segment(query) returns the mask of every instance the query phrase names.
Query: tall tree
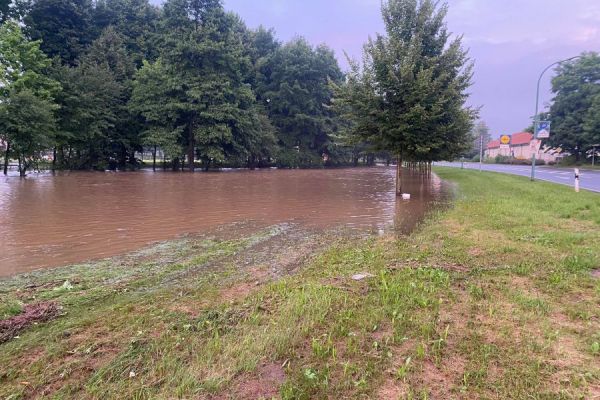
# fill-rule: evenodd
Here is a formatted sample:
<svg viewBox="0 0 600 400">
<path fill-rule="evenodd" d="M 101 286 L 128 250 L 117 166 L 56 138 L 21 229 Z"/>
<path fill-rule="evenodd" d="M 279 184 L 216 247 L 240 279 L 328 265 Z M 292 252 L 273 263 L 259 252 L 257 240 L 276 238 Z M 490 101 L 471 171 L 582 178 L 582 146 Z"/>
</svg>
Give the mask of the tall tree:
<svg viewBox="0 0 600 400">
<path fill-rule="evenodd" d="M 362 66 L 352 61 L 347 85 L 339 88 L 339 106 L 351 111 L 346 114 L 355 119 L 354 132 L 368 142 L 395 154 L 398 159 L 398 175 L 400 175 L 402 160 L 426 162 L 452 158 L 464 152 L 469 146 L 470 138 L 469 134 L 476 112 L 465 105 L 472 76 L 472 67 L 459 37 L 451 39 L 446 27 L 447 5 L 433 0 L 390 0 L 382 4 L 382 12 L 386 33 L 368 41 L 365 46 Z M 401 192 L 400 181 L 396 191 Z"/>
<path fill-rule="evenodd" d="M 153 63 L 145 62 L 142 67 L 136 74 L 133 86 L 133 91 L 129 106 L 132 112 L 141 116 L 143 120 L 142 141 L 143 145 L 153 148 L 153 168 L 156 169 L 156 152 L 159 147 L 165 155 L 174 160 L 180 158 L 183 153 L 180 139 L 182 134 L 178 126 L 179 113 L 177 108 L 172 107 L 168 71 L 160 60 Z"/>
<path fill-rule="evenodd" d="M 50 58 L 58 56 L 65 64 L 75 65 L 76 61 L 84 52 L 95 37 L 92 22 L 92 16 L 93 6 L 91 0 L 34 0 L 30 10 L 24 19 L 29 36 L 33 39 L 42 41 L 41 48 Z"/>
<path fill-rule="evenodd" d="M 132 59 L 136 66 L 141 67 L 143 60 L 155 60 L 158 56 L 158 51 L 154 42 L 156 38 L 160 13 L 160 9 L 154 6 L 147 0 L 100 0 L 96 2 L 93 14 L 93 23 L 97 36 L 107 28 L 112 27 L 121 37 L 125 48 Z"/>
<path fill-rule="evenodd" d="M 104 169 L 108 167 L 111 154 L 111 136 L 118 122 L 119 110 L 123 100 L 123 88 L 114 78 L 113 74 L 106 65 L 91 63 L 86 63 L 76 67 L 60 66 L 54 74 L 64 88 L 56 99 L 61 108 L 58 113 L 59 133 L 62 140 L 59 144 L 59 155 L 63 165 L 68 168 L 83 169 Z"/>
<path fill-rule="evenodd" d="M 56 81 L 48 77 L 46 73 L 51 62 L 41 50 L 39 41 L 29 41 L 25 36 L 16 22 L 8 21 L 0 26 L 0 105 L 3 109 L 3 115 L 7 118 L 12 112 L 16 112 L 15 105 L 21 105 L 26 109 L 31 108 L 32 115 L 38 115 L 41 119 L 39 128 L 44 127 L 48 109 L 51 114 L 53 110 L 52 103 L 54 97 L 61 87 Z M 7 167 L 11 152 L 19 151 L 19 155 L 27 158 L 29 154 L 22 153 L 28 149 L 35 150 L 33 146 L 22 146 L 22 135 L 29 135 L 35 121 L 28 121 L 15 114 L 13 119 L 4 121 L 4 129 L 0 129 L 0 137 L 6 144 L 4 159 L 4 174 L 7 174 Z M 26 122 L 30 125 L 18 127 L 19 122 Z M 43 131 L 36 134 L 41 135 L 52 133 Z M 19 141 L 19 147 L 17 150 L 17 141 Z"/>
<path fill-rule="evenodd" d="M 223 161 L 227 156 L 238 156 L 245 151 L 242 140 L 253 132 L 247 128 L 252 124 L 246 123 L 255 113 L 255 96 L 250 86 L 245 80 L 251 67 L 250 60 L 238 34 L 238 17 L 224 12 L 218 0 L 171 0 L 165 6 L 163 26 L 167 27 L 161 61 L 166 73 L 168 87 L 166 100 L 176 128 L 186 133 L 182 141 L 187 148 L 188 168 L 194 171 L 194 161 L 197 154 L 207 169 L 211 163 Z"/>
<path fill-rule="evenodd" d="M 13 155 L 18 161 L 20 177 L 25 177 L 27 171 L 41 156 L 42 152 L 52 146 L 55 126 L 54 112 L 57 106 L 50 101 L 38 96 L 31 89 L 13 90 L 7 101 L 0 104 L 0 130 L 4 133 L 6 140 L 10 145 L 10 149 L 7 153 Z"/>
<path fill-rule="evenodd" d="M 472 140 L 471 148 L 467 156 L 471 158 L 482 154 L 482 146 L 484 150 L 486 146 L 491 140 L 491 136 L 489 128 L 487 124 L 483 120 L 479 120 L 475 125 L 472 130 L 471 134 Z"/>
<path fill-rule="evenodd" d="M 561 64 L 556 70 L 557 74 L 552 81 L 552 90 L 555 95 L 550 111 L 552 122 L 552 134 L 549 140 L 550 145 L 560 147 L 574 155 L 579 163 L 582 153 L 598 142 L 598 134 L 596 128 L 596 123 L 600 90 L 600 56 L 596 53 L 584 53 L 580 59 Z"/>
<path fill-rule="evenodd" d="M 113 26 L 109 26 L 102 33 L 99 38 L 94 41 L 81 61 L 81 66 L 96 65 L 109 70 L 115 83 L 119 88 L 119 96 L 114 105 L 114 111 L 116 118 L 114 126 L 108 133 L 109 148 L 106 153 L 110 158 L 109 163 L 113 169 L 115 166 L 124 167 L 128 164 L 136 164 L 133 154 L 141 145 L 139 133 L 140 127 L 129 111 L 128 103 L 131 96 L 132 82 L 135 71 L 134 61 L 126 49 L 123 36 Z"/>
<path fill-rule="evenodd" d="M 267 107 L 270 117 L 278 131 L 278 139 L 283 148 L 280 158 L 285 158 L 285 163 L 291 166 L 315 164 L 327 150 L 330 143 L 331 135 L 335 133 L 337 126 L 336 115 L 330 106 L 333 93 L 329 81 L 341 84 L 343 76 L 332 50 L 323 45 L 313 48 L 304 38 L 297 38 L 282 46 L 278 47 L 259 64 L 260 74 L 256 89 L 259 97 Z"/>
</svg>

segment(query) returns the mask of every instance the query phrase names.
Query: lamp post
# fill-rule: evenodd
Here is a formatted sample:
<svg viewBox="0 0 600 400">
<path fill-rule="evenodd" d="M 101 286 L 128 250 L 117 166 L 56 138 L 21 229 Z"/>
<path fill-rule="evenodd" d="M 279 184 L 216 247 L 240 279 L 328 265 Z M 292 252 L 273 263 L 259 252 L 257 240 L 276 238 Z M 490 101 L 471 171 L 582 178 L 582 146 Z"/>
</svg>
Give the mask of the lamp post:
<svg viewBox="0 0 600 400">
<path fill-rule="evenodd" d="M 534 118 L 534 123 L 533 127 L 534 131 L 534 140 L 538 141 L 538 135 L 539 113 L 539 97 L 540 87 L 541 81 L 545 73 L 551 68 L 556 65 L 576 59 L 583 56 L 575 56 L 573 57 L 555 62 L 546 67 L 541 73 L 538 80 L 537 84 L 536 99 L 536 104 Z M 534 151 L 532 157 L 532 162 L 531 181 L 535 181 L 535 177 L 536 155 L 537 151 Z"/>
</svg>

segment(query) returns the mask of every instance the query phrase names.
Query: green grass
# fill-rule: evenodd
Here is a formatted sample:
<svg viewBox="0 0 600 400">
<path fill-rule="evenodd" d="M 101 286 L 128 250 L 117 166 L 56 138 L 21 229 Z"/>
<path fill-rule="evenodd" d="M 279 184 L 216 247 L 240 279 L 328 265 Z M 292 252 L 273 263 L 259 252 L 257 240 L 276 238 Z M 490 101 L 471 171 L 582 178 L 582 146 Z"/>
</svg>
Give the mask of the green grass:
<svg viewBox="0 0 600 400">
<path fill-rule="evenodd" d="M 54 321 L 34 326 L 0 347 L 0 397 L 15 398 L 241 398 L 274 397 L 286 399 L 340 398 L 425 399 L 449 398 L 528 399 L 592 398 L 600 389 L 600 282 L 590 274 L 600 266 L 600 195 L 584 192 L 575 195 L 569 188 L 499 174 L 439 168 L 438 175 L 457 184 L 457 198 L 453 207 L 432 215 L 413 236 L 360 239 L 328 237 L 328 246 L 307 260 L 292 274 L 266 279 L 260 265 L 248 268 L 245 254 L 257 244 L 265 243 L 280 232 L 276 228 L 233 240 L 189 239 L 170 243 L 127 257 L 0 281 L 0 319 L 18 314 L 24 304 L 52 298 L 63 306 L 64 315 Z M 354 282 L 351 275 L 366 271 L 374 277 Z M 74 286 L 70 289 L 60 288 L 67 279 Z M 33 280 L 38 287 L 25 289 Z"/>
</svg>

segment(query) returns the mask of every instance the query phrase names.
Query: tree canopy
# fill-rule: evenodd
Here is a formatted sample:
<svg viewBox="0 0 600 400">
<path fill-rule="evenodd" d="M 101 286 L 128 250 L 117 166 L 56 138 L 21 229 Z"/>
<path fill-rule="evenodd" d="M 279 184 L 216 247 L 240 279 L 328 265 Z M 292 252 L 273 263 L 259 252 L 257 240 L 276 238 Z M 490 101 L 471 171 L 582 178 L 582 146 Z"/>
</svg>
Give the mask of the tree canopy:
<svg viewBox="0 0 600 400">
<path fill-rule="evenodd" d="M 550 110 L 550 118 L 552 122 L 552 134 L 549 140 L 549 144 L 559 147 L 576 156 L 578 162 L 583 153 L 590 149 L 592 145 L 600 143 L 600 56 L 596 53 L 584 53 L 581 58 L 559 65 L 556 71 L 556 75 L 552 81 L 552 90 L 555 95 Z"/>
<path fill-rule="evenodd" d="M 397 156 L 399 160 L 426 162 L 453 158 L 468 149 L 470 140 L 469 134 L 476 111 L 465 106 L 472 77 L 472 66 L 461 44 L 461 37 L 451 38 L 445 24 L 447 5 L 431 0 L 390 0 L 382 4 L 382 14 L 385 25 L 385 34 L 379 34 L 365 44 L 362 63 L 351 61 L 351 70 L 347 79 L 347 84 L 338 86 L 337 108 L 353 121 L 351 128 L 356 136 L 380 149 L 389 151 Z"/>
<path fill-rule="evenodd" d="M 391 0 L 383 5 L 382 12 L 386 27 L 386 35 L 378 35 L 364 46 L 363 64 L 352 62 L 352 68 L 348 78 L 348 85 L 341 88 L 339 99 L 341 107 L 346 107 L 346 114 L 354 120 L 353 131 L 370 143 L 408 159 L 419 161 L 428 161 L 452 158 L 468 147 L 469 133 L 475 112 L 465 106 L 467 95 L 466 91 L 471 84 L 471 68 L 466 53 L 461 47 L 461 38 L 450 41 L 444 22 L 447 9 L 445 5 L 438 8 L 435 1 Z"/>
<path fill-rule="evenodd" d="M 38 141 L 43 148 L 26 147 L 32 157 L 45 152 L 55 168 L 84 169 L 131 168 L 139 165 L 138 155 L 152 152 L 155 168 L 157 153 L 175 169 L 218 166 L 244 166 L 317 167 L 325 165 L 356 164 L 360 158 L 373 165 L 377 153 L 389 160 L 384 150 L 411 159 L 429 161 L 451 156 L 464 149 L 474 112 L 463 107 L 472 72 L 459 38 L 451 39 L 444 24 L 446 6 L 429 0 L 396 0 L 383 3 L 382 12 L 387 32 L 366 43 L 364 64 L 353 63 L 349 74 L 342 73 L 333 51 L 325 45 L 314 46 L 299 36 L 283 44 L 272 30 L 262 27 L 250 30 L 236 14 L 225 11 L 220 0 L 167 0 L 160 8 L 144 0 L 19 0 L 0 7 L 0 70 L 2 105 L 8 111 L 10 96 L 39 115 L 45 138 Z M 8 138 L 8 127 L 23 123 L 23 132 L 28 130 L 25 119 L 4 120 L 3 139 Z M 5 159 L 18 156 L 6 150 Z"/>
</svg>

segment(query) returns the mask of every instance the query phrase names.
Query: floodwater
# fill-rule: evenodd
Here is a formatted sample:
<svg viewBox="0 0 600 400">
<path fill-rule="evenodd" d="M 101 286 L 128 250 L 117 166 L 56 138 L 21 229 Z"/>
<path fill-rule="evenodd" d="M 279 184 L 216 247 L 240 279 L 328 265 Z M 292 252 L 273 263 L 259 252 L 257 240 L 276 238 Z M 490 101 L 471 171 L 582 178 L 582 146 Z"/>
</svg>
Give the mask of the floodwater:
<svg viewBox="0 0 600 400">
<path fill-rule="evenodd" d="M 27 178 L 0 177 L 0 277 L 41 268 L 52 267 L 112 256 L 141 248 L 150 243 L 173 238 L 187 233 L 204 232 L 224 224 L 251 221 L 259 226 L 293 221 L 311 228 L 329 228 L 339 226 L 364 230 L 388 229 L 392 225 L 401 232 L 410 232 L 427 211 L 448 200 L 450 188 L 436 176 L 427 177 L 405 173 L 403 190 L 413 195 L 410 201 L 398 200 L 394 193 L 394 167 L 376 167 L 359 169 L 231 171 L 217 173 L 125 172 L 109 173 L 75 172 L 55 174 L 34 174 Z"/>
</svg>

